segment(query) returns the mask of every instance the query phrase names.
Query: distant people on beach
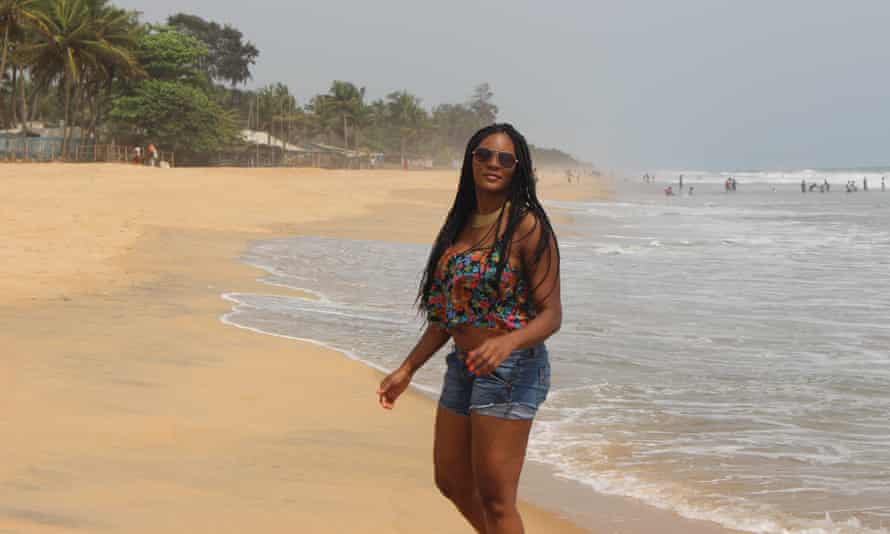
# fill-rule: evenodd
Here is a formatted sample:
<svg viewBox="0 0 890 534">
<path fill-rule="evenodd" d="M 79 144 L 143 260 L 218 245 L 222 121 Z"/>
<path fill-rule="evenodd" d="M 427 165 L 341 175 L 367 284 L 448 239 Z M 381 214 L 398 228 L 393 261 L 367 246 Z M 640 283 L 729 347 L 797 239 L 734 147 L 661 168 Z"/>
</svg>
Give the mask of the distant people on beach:
<svg viewBox="0 0 890 534">
<path fill-rule="evenodd" d="M 735 179 L 733 177 L 729 177 L 724 181 L 724 186 L 725 192 L 732 192 L 736 191 L 737 187 L 737 183 Z"/>
<path fill-rule="evenodd" d="M 882 192 L 886 192 L 885 177 L 882 177 L 881 184 L 881 188 Z"/>
<path fill-rule="evenodd" d="M 824 186 L 825 192 L 830 192 L 830 185 L 826 178 L 824 181 Z"/>
<path fill-rule="evenodd" d="M 694 186 L 689 186 L 688 193 L 689 196 L 693 196 L 694 192 Z"/>
<path fill-rule="evenodd" d="M 805 180 L 802 180 L 801 183 L 801 191 L 802 193 L 806 193 L 807 191 L 807 185 Z"/>
<path fill-rule="evenodd" d="M 154 167 L 157 166 L 158 156 L 158 151 L 156 147 L 151 142 L 147 147 L 146 152 L 147 158 L 150 166 Z"/>
<path fill-rule="evenodd" d="M 683 180 L 684 176 L 682 174 L 680 175 L 679 176 L 679 189 L 682 193 L 684 186 Z"/>
<path fill-rule="evenodd" d="M 863 191 L 868 191 L 868 184 L 867 177 L 863 177 Z"/>
<path fill-rule="evenodd" d="M 665 195 L 668 196 L 674 196 L 674 193 L 672 185 L 668 185 L 664 190 Z"/>
<path fill-rule="evenodd" d="M 583 174 L 581 170 L 578 170 L 577 173 L 571 169 L 566 169 L 566 174 L 567 180 L 569 184 L 573 183 L 580 184 L 580 179 Z M 627 180 L 627 177 L 624 178 Z"/>
</svg>

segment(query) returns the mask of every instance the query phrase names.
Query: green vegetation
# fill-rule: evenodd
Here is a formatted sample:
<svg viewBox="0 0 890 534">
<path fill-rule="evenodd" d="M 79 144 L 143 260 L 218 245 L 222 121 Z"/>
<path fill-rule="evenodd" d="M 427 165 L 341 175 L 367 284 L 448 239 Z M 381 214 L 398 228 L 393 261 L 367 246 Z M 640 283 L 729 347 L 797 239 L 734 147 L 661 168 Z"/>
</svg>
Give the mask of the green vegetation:
<svg viewBox="0 0 890 534">
<path fill-rule="evenodd" d="M 237 141 L 237 125 L 232 112 L 224 109 L 208 94 L 209 82 L 201 66 L 208 55 L 208 48 L 199 40 L 166 27 L 149 27 L 138 44 L 136 55 L 148 76 L 148 78 L 121 84 L 118 94 L 113 100 L 110 115 L 114 129 L 118 137 L 138 142 L 142 137 L 164 148 L 184 154 L 198 154 L 216 151 Z"/>
<path fill-rule="evenodd" d="M 361 152 L 382 152 L 395 163 L 409 159 L 423 159 L 446 165 L 461 158 L 467 138 L 479 127 L 495 121 L 498 113 L 489 84 L 475 87 L 466 102 L 442 104 L 427 110 L 419 97 L 405 90 L 392 91 L 383 98 L 367 101 L 364 88 L 348 81 L 334 80 L 327 92 L 310 97 L 301 105 L 285 84 L 277 83 L 255 90 L 240 89 L 250 78 L 260 51 L 235 28 L 183 13 L 170 17 L 164 25 L 144 24 L 136 12 L 120 9 L 106 0 L 0 0 L 0 129 L 19 128 L 26 134 L 33 120 L 63 128 L 63 154 L 76 134 L 95 143 L 153 143 L 163 150 L 176 150 L 180 161 L 206 156 L 241 143 L 239 131 L 245 128 L 266 132 L 279 140 L 304 146 L 317 142 Z M 538 151 L 546 165 L 574 165 L 578 162 L 558 150 Z"/>
</svg>

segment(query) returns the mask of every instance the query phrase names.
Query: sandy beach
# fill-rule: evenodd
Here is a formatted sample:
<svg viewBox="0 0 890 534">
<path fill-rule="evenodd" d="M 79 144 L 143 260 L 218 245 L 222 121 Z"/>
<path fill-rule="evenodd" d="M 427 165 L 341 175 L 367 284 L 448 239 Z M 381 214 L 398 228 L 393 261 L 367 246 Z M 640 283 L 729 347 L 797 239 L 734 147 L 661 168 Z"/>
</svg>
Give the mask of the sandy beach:
<svg viewBox="0 0 890 534">
<path fill-rule="evenodd" d="M 220 295 L 229 291 L 286 292 L 255 281 L 261 272 L 237 261 L 249 241 L 296 235 L 319 235 L 429 243 L 454 197 L 457 172 L 329 171 L 314 169 L 153 169 L 122 165 L 4 164 L 0 166 L 0 345 L 0 433 L 0 533 L 110 532 L 469 532 L 468 526 L 436 490 L 432 481 L 432 428 L 435 403 L 419 393 L 409 392 L 391 413 L 380 410 L 374 394 L 379 372 L 318 345 L 259 334 L 223 324 L 219 317 L 232 308 Z M 523 511 L 528 532 L 715 533 L 728 531 L 621 498 L 588 496 L 554 479 L 540 467 L 529 466 L 523 485 Z M 604 195 L 604 187 L 589 177 L 574 185 L 557 174 L 543 177 L 539 193 L 545 199 L 582 199 Z"/>
</svg>

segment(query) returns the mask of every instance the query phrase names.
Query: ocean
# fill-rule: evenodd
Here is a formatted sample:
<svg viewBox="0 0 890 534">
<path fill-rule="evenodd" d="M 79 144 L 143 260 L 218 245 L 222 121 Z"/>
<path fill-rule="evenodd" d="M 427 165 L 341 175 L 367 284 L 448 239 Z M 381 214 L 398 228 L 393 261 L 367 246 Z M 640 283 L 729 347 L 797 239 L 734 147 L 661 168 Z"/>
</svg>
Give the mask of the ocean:
<svg viewBox="0 0 890 534">
<path fill-rule="evenodd" d="M 737 173 L 738 191 L 724 193 L 725 173 L 685 173 L 683 190 L 669 198 L 661 192 L 670 179 L 676 191 L 678 172 L 657 172 L 657 184 L 643 184 L 638 179 L 614 181 L 614 199 L 600 202 L 549 202 L 546 208 L 570 215 L 571 222 L 557 227 L 561 247 L 564 318 L 561 331 L 548 341 L 553 368 L 552 390 L 535 423 L 527 455 L 597 492 L 629 496 L 688 517 L 706 519 L 744 531 L 770 533 L 890 533 L 890 192 L 880 192 L 881 169 L 865 171 Z M 222 321 L 259 332 L 318 342 L 383 371 L 397 367 L 416 341 L 423 327 L 413 305 L 428 246 L 303 236 L 252 243 L 241 259 L 266 271 L 269 295 L 225 293 L 234 308 Z M 444 373 L 444 350 L 415 377 L 417 387 L 435 397 Z M 800 193 L 800 180 L 832 182 L 831 193 Z M 273 294 L 276 285 L 305 290 L 316 298 L 310 300 Z M 860 192 L 843 192 L 847 180 L 858 180 Z M 870 192 L 861 191 L 863 175 L 868 177 Z"/>
</svg>

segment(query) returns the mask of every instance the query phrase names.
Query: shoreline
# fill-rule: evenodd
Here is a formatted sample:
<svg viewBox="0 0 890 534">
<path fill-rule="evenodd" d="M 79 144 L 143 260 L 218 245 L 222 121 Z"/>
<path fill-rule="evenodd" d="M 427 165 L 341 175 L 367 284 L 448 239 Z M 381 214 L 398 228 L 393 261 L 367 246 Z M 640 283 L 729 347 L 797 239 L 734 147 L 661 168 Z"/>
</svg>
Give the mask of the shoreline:
<svg viewBox="0 0 890 534">
<path fill-rule="evenodd" d="M 372 395 L 381 374 L 319 346 L 227 327 L 220 319 L 232 306 L 219 295 L 231 292 L 269 292 L 269 286 L 256 280 L 262 272 L 238 260 L 249 241 L 312 233 L 327 224 L 331 233 L 358 238 L 386 230 L 388 236 L 425 243 L 454 183 L 439 183 L 437 173 L 374 174 L 325 171 L 196 169 L 164 171 L 102 165 L 0 165 L 0 187 L 12 207 L 0 211 L 12 246 L 0 250 L 4 263 L 0 318 L 8 327 L 0 335 L 9 355 L 0 365 L 0 424 L 12 438 L 0 446 L 5 461 L 0 470 L 0 530 L 37 532 L 114 530 L 130 532 L 187 531 L 242 532 L 248 528 L 266 531 L 333 531 L 466 532 L 462 518 L 434 490 L 431 459 L 433 402 L 414 390 L 407 395 L 395 413 L 382 413 Z M 530 532 L 582 532 L 555 513 L 524 501 L 521 506 Z M 339 194 L 347 180 L 359 204 Z M 708 532 L 687 529 L 685 520 L 670 514 L 682 532 Z M 523 480 L 538 480 L 532 468 Z M 407 194 L 420 181 L 421 192 Z"/>
<path fill-rule="evenodd" d="M 601 493 L 581 482 L 561 476 L 555 466 L 534 459 L 526 459 L 520 483 L 520 500 L 554 513 L 559 517 L 568 520 L 586 532 L 618 532 L 632 534 L 642 534 L 652 532 L 653 525 L 658 525 L 659 531 L 668 534 L 713 534 L 742 533 L 711 521 L 684 517 L 669 509 L 660 508 L 631 497 Z M 259 334 L 315 345 L 384 374 L 390 371 L 375 363 L 349 351 L 312 338 L 301 338 L 238 324 L 228 319 L 240 303 L 226 295 L 222 295 L 223 299 L 235 304 L 231 311 L 219 319 L 225 324 Z M 422 402 L 437 404 L 438 391 L 412 382 L 408 390 L 422 398 Z M 292 290 L 309 291 L 309 299 L 316 291 L 304 288 L 294 288 L 286 285 L 261 282 L 272 287 L 283 287 Z M 298 234 L 302 237 L 331 237 L 318 228 L 321 234 Z M 257 267 L 262 273 L 269 274 L 267 270 Z"/>
</svg>

